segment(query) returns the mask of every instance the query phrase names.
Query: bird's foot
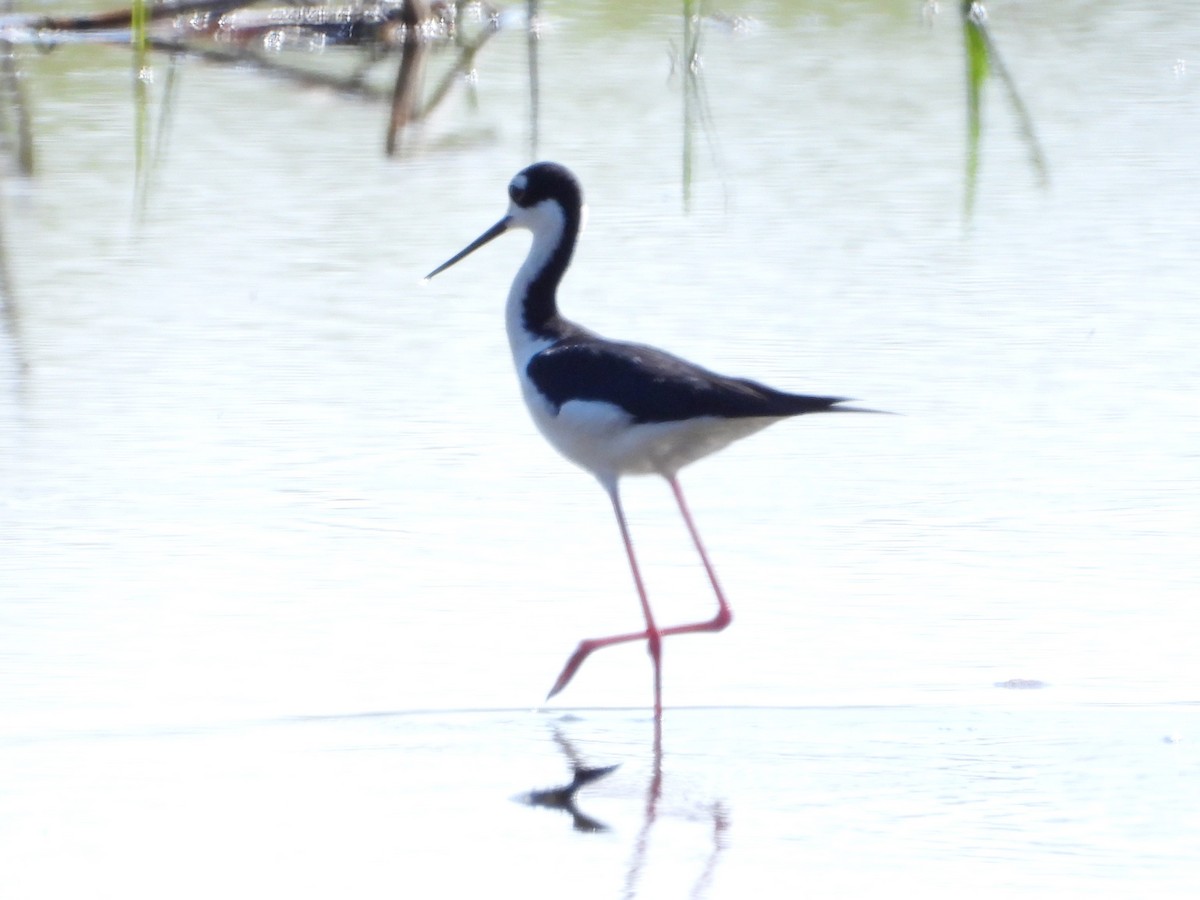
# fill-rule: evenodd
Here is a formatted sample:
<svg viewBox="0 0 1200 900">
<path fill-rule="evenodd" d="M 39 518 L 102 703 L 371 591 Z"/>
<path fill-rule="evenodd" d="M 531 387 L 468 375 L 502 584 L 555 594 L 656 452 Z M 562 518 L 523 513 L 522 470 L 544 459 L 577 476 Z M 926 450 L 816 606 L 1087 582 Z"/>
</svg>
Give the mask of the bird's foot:
<svg viewBox="0 0 1200 900">
<path fill-rule="evenodd" d="M 591 653 L 605 647 L 636 641 L 647 640 L 649 644 L 650 654 L 654 662 L 656 672 L 659 672 L 661 656 L 661 641 L 662 637 L 673 632 L 669 630 L 654 630 L 634 632 L 602 638 L 586 639 L 581 642 L 568 660 L 547 696 L 549 700 L 564 689 Z"/>
<path fill-rule="evenodd" d="M 579 645 L 569 659 L 548 694 L 546 700 L 552 698 L 564 689 L 574 676 L 585 660 L 595 649 L 603 645 L 598 642 L 584 639 Z"/>
</svg>

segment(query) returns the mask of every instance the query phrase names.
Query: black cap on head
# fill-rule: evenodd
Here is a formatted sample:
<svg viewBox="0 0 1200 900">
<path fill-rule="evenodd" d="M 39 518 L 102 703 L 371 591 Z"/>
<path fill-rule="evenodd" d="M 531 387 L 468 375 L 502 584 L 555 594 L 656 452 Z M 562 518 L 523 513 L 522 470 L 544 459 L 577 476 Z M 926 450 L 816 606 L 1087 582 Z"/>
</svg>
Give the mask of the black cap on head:
<svg viewBox="0 0 1200 900">
<path fill-rule="evenodd" d="M 582 188 L 573 173 L 562 165 L 552 162 L 538 162 L 524 169 L 516 175 L 510 183 L 508 190 L 510 198 L 517 206 L 528 208 L 548 199 L 555 200 L 566 210 L 572 212 L 581 208 L 583 204 Z"/>
</svg>

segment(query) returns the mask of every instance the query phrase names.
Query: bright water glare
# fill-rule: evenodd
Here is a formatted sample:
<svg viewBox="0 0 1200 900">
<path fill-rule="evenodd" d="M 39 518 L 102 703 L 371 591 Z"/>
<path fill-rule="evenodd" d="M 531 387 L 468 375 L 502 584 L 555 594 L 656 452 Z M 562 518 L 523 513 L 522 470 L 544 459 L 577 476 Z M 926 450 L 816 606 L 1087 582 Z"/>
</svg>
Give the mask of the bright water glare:
<svg viewBox="0 0 1200 900">
<path fill-rule="evenodd" d="M 552 3 L 543 10 L 538 155 L 570 165 L 588 192 L 590 220 L 561 297 L 564 312 L 605 334 L 658 344 L 708 366 L 793 390 L 851 397 L 899 416 L 809 418 L 781 424 L 683 472 L 683 485 L 736 616 L 729 631 L 667 642 L 662 804 L 648 813 L 650 664 L 638 646 L 598 653 L 552 704 L 541 700 L 577 640 L 638 627 L 638 606 L 604 492 L 542 443 L 519 400 L 500 311 L 527 239 L 507 235 L 426 286 L 419 279 L 501 216 L 508 178 L 531 160 L 526 39 L 518 27 L 494 37 L 477 60 L 477 104 L 460 92 L 388 161 L 382 155 L 385 110 L 242 70 L 181 63 L 163 150 L 142 212 L 134 201 L 134 121 L 127 51 L 90 45 L 21 56 L 39 155 L 34 177 L 4 179 L 3 226 L 7 271 L 0 368 L 0 896 L 515 896 L 607 897 L 861 896 L 901 890 L 1003 896 L 1189 896 L 1200 879 L 1200 666 L 1196 663 L 1200 446 L 1200 177 L 1199 11 L 1192 3 L 991 3 L 991 27 L 1046 152 L 1049 182 L 1042 187 L 1001 85 L 987 87 L 978 199 L 965 216 L 963 42 L 954 4 L 753 3 L 705 26 L 692 184 L 682 185 L 681 25 L 675 7 Z M 712 595 L 663 483 L 630 481 L 625 496 L 653 603 L 664 623 L 708 616 Z M 568 780 L 571 755 L 621 770 L 580 794 L 579 806 L 608 830 L 575 832 L 569 817 L 511 802 L 520 793 Z"/>
</svg>

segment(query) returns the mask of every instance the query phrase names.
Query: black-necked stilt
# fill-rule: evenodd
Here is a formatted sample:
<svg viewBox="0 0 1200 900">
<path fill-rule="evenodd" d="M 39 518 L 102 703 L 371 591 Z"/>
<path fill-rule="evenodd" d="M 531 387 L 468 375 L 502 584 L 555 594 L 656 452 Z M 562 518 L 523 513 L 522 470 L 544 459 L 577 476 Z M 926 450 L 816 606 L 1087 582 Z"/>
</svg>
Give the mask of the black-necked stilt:
<svg viewBox="0 0 1200 900">
<path fill-rule="evenodd" d="M 610 645 L 646 639 L 653 663 L 656 724 L 661 722 L 661 638 L 671 635 L 723 630 L 733 618 L 684 499 L 677 477 L 681 468 L 779 420 L 807 413 L 859 410 L 841 406 L 842 398 L 789 394 L 749 380 L 719 375 L 654 347 L 605 339 L 559 315 L 555 292 L 569 264 L 585 214 L 581 185 L 567 168 L 543 161 L 519 172 L 508 186 L 510 205 L 506 215 L 471 244 L 425 277 L 433 277 L 508 230 L 522 228 L 532 232 L 532 246 L 512 285 L 506 307 L 507 332 L 524 398 L 538 429 L 559 452 L 594 475 L 608 492 L 618 523 L 646 623 L 645 630 L 582 641 L 564 667 L 548 696 L 561 692 L 591 652 Z M 620 477 L 656 473 L 667 480 L 715 593 L 719 609 L 711 620 L 662 628 L 656 624 L 638 568 L 619 494 Z"/>
</svg>

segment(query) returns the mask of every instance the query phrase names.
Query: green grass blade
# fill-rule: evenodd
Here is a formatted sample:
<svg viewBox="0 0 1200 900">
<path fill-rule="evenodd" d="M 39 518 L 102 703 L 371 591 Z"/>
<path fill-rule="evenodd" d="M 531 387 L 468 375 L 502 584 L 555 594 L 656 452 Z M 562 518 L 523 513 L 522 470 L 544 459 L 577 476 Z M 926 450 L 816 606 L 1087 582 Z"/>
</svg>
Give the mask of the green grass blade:
<svg viewBox="0 0 1200 900">
<path fill-rule="evenodd" d="M 1004 88 L 1017 117 L 1019 130 L 1028 147 L 1031 164 L 1037 174 L 1040 187 L 1046 187 L 1049 177 L 1047 163 L 1030 114 L 1007 67 L 1003 62 L 995 42 L 984 22 L 979 32 L 985 47 L 989 66 L 996 74 Z"/>
<path fill-rule="evenodd" d="M 148 138 L 147 61 L 149 49 L 148 30 L 148 0 L 134 0 L 130 12 L 130 36 L 132 56 L 132 78 L 135 125 L 135 175 L 139 181 L 144 168 Z"/>
<path fill-rule="evenodd" d="M 683 42 L 681 58 L 683 109 L 682 182 L 684 211 L 690 212 L 694 162 L 694 137 L 696 122 L 697 93 L 696 70 L 698 65 L 700 24 L 696 0 L 683 0 Z"/>
<path fill-rule="evenodd" d="M 983 89 L 989 73 L 989 59 L 986 35 L 986 12 L 981 4 L 972 0 L 963 0 L 961 7 L 963 23 L 966 64 L 967 96 L 967 142 L 964 205 L 968 220 L 973 212 L 977 186 L 982 128 L 982 115 Z"/>
</svg>

